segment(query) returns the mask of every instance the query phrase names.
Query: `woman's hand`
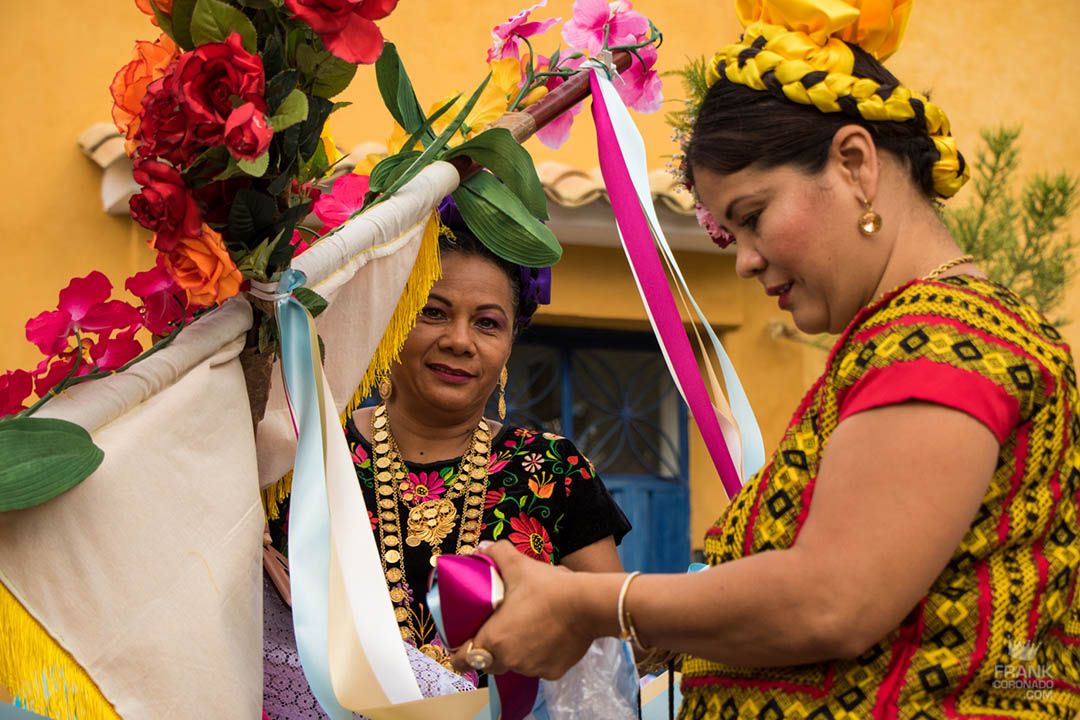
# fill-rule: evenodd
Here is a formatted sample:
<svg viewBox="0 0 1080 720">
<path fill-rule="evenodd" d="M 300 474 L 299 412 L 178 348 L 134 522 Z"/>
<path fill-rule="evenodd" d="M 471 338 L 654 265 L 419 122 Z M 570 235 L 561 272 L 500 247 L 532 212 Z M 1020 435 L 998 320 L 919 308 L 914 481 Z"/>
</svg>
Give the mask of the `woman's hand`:
<svg viewBox="0 0 1080 720">
<path fill-rule="evenodd" d="M 575 607 L 576 574 L 563 567 L 555 567 L 523 556 L 506 540 L 495 543 L 482 544 L 477 551 L 490 557 L 498 567 L 505 585 L 505 599 L 472 639 L 472 648 L 488 650 L 493 656 L 495 662 L 487 671 L 493 674 L 500 674 L 508 670 L 552 680 L 560 677 L 584 655 L 594 638 L 583 625 Z M 466 660 L 466 651 L 471 647 L 467 644 L 452 655 L 452 662 L 458 671 L 471 669 Z"/>
</svg>

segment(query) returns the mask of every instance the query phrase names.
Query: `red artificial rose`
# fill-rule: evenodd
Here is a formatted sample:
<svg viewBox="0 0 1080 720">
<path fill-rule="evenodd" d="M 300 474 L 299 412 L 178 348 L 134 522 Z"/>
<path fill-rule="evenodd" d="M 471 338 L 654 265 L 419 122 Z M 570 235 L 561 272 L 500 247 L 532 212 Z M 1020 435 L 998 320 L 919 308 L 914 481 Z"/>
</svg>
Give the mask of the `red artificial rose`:
<svg viewBox="0 0 1080 720">
<path fill-rule="evenodd" d="M 140 122 L 135 138 L 139 157 L 163 159 L 178 167 L 184 167 L 195 155 L 195 144 L 190 142 L 188 119 L 175 93 L 175 73 L 171 72 L 149 84 L 147 88 L 139 118 Z"/>
<path fill-rule="evenodd" d="M 26 370 L 6 371 L 0 378 L 0 416 L 5 416 L 27 409 L 23 402 L 30 394 L 32 387 L 32 377 Z"/>
<path fill-rule="evenodd" d="M 243 49 L 240 34 L 233 31 L 224 43 L 208 43 L 180 56 L 176 72 L 176 91 L 190 123 L 192 135 L 204 144 L 217 145 L 223 141 L 226 122 L 234 108 L 233 98 L 239 98 L 241 103 L 252 103 L 264 113 L 266 108 L 263 96 L 265 87 L 264 71 L 260 58 Z"/>
<path fill-rule="evenodd" d="M 383 44 L 381 32 L 373 21 L 386 17 L 395 9 L 398 0 L 285 0 L 286 7 L 299 18 L 309 24 L 321 37 L 326 48 L 336 56 L 351 63 L 374 63 L 381 53 Z"/>
<path fill-rule="evenodd" d="M 272 138 L 273 133 L 265 113 L 258 109 L 254 103 L 247 102 L 233 110 L 226 122 L 224 132 L 226 146 L 235 157 L 253 161 L 266 152 Z"/>
<path fill-rule="evenodd" d="M 184 183 L 182 176 L 174 167 L 156 160 L 144 160 L 134 169 L 133 176 L 136 182 L 143 187 L 141 192 L 130 199 L 131 216 L 139 223 L 157 234 L 153 244 L 156 249 L 164 252 L 171 251 L 182 238 L 196 236 L 201 232 L 202 220 L 200 210 Z"/>
</svg>

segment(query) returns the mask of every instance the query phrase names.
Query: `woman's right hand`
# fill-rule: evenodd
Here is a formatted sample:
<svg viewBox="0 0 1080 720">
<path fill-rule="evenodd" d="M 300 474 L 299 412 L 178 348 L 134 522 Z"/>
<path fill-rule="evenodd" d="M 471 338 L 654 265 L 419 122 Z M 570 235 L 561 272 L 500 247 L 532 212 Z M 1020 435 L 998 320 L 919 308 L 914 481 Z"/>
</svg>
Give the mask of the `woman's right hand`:
<svg viewBox="0 0 1080 720">
<path fill-rule="evenodd" d="M 574 597 L 579 579 L 572 571 L 528 558 L 519 553 L 510 542 L 504 540 L 494 543 L 482 543 L 476 552 L 489 556 L 497 565 L 505 586 L 504 600 L 472 639 L 472 649 L 485 649 L 493 655 L 494 663 L 487 671 L 493 674 L 500 674 L 509 670 L 550 680 L 559 678 L 584 655 L 595 637 L 582 622 Z M 471 647 L 467 643 L 453 654 L 452 660 L 456 670 L 471 669 L 466 661 L 466 650 Z"/>
</svg>

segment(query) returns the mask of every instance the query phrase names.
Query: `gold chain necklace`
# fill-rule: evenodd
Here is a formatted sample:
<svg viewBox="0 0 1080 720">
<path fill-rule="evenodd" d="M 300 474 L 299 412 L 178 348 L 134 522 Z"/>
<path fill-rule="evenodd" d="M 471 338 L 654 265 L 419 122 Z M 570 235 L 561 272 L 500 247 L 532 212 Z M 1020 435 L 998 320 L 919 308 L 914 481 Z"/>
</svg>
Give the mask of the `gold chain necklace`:
<svg viewBox="0 0 1080 720">
<path fill-rule="evenodd" d="M 444 496 L 421 502 L 409 508 L 408 533 L 404 543 L 413 548 L 426 541 L 431 547 L 430 563 L 433 567 L 440 553 L 442 540 L 453 531 L 458 511 L 451 500 L 464 494 L 463 515 L 455 550 L 455 554 L 467 554 L 473 551 L 479 537 L 483 504 L 488 485 L 487 467 L 491 449 L 491 433 L 486 420 L 481 419 L 460 462 L 453 484 Z M 400 505 L 410 502 L 416 495 L 405 498 L 402 493 L 415 489 L 408 481 L 408 471 L 391 431 L 385 403 L 379 403 L 372 416 L 371 432 L 372 444 L 372 463 L 379 514 L 379 542 L 382 565 L 403 639 L 410 639 L 414 634 L 408 627 L 409 611 L 402 603 L 407 597 L 404 556 L 401 541 Z"/>
<path fill-rule="evenodd" d="M 935 268 L 922 278 L 924 280 L 935 280 L 944 272 L 954 267 L 974 260 L 974 256 L 970 254 L 966 254 L 948 261 Z"/>
</svg>

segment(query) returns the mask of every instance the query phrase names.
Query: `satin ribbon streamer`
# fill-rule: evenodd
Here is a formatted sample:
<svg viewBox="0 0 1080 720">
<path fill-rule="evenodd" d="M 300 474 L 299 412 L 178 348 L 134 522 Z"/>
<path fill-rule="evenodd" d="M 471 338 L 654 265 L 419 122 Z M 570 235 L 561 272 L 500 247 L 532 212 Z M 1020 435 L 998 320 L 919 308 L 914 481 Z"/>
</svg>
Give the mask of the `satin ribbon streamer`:
<svg viewBox="0 0 1080 720">
<path fill-rule="evenodd" d="M 442 638 L 447 648 L 458 648 L 471 639 L 503 600 L 503 583 L 494 562 L 483 554 L 467 555 L 440 555 L 431 577 L 431 586 L 427 595 L 428 606 Z M 533 711 L 539 700 L 539 680 L 512 672 L 492 676 L 493 682 L 489 688 L 491 720 L 522 720 Z"/>
<path fill-rule="evenodd" d="M 305 275 L 289 268 L 283 274 L 279 283 L 276 310 L 282 344 L 282 368 L 289 405 L 299 431 L 290 507 L 289 549 L 293 620 L 298 653 L 305 675 L 315 697 L 329 717 L 335 720 L 352 720 L 353 714 L 338 703 L 331 684 L 328 654 L 328 593 L 331 551 L 326 486 L 325 440 L 320 430 L 325 402 L 316 331 L 308 310 L 290 294 L 306 281 Z"/>
<path fill-rule="evenodd" d="M 603 69 L 593 65 L 590 79 L 593 98 L 592 110 L 596 127 L 600 166 L 612 204 L 620 237 L 651 323 L 674 381 L 694 417 L 728 496 L 733 497 L 741 487 L 741 478 L 748 478 L 764 464 L 764 448 L 756 420 L 730 360 L 690 292 L 659 226 L 648 186 L 644 144 L 625 107 Z M 671 292 L 657 247 L 705 326 L 720 363 L 741 439 L 725 437 L 701 377 L 698 365 L 683 327 L 683 322 Z"/>
</svg>

